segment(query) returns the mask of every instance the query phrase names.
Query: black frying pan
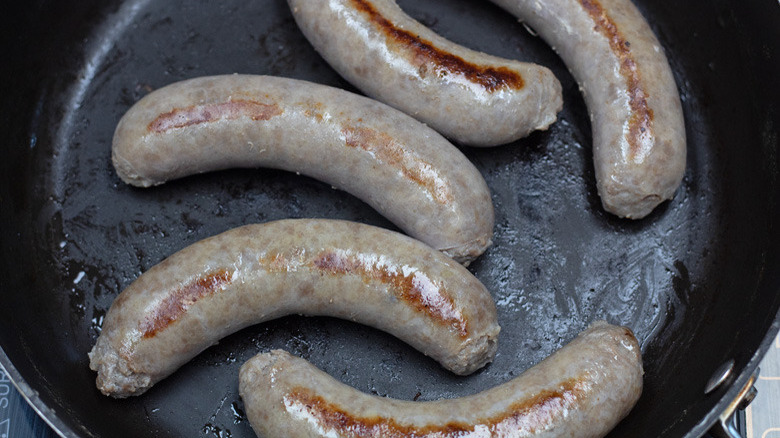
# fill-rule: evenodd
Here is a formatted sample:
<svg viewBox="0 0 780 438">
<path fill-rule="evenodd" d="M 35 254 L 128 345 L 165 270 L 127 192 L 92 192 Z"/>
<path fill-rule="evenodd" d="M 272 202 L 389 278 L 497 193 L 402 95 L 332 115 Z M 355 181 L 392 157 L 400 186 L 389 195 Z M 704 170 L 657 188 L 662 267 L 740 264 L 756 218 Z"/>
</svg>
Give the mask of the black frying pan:
<svg viewBox="0 0 780 438">
<path fill-rule="evenodd" d="M 779 326 L 780 293 L 780 170 L 778 166 L 780 6 L 774 1 L 638 1 L 666 50 L 681 91 L 688 135 L 688 172 L 676 197 L 642 221 L 619 220 L 603 211 L 596 193 L 591 156 L 590 123 L 578 88 L 554 52 L 505 13 L 481 0 L 399 1 L 409 13 L 448 38 L 486 52 L 540 63 L 552 68 L 563 84 L 565 107 L 550 130 L 501 148 L 463 150 L 483 173 L 493 193 L 497 217 L 493 247 L 470 267 L 496 297 L 502 330 L 496 362 L 470 377 L 455 377 L 419 353 L 384 333 L 335 319 L 290 317 L 246 329 L 224 340 L 140 397 L 119 401 L 99 395 L 86 358 L 112 299 L 143 271 L 184 246 L 241 224 L 293 217 L 341 218 L 394 228 L 359 200 L 308 178 L 274 170 L 232 170 L 192 177 L 142 191 L 122 184 L 110 164 L 110 142 L 116 122 L 133 103 L 153 89 L 189 77 L 237 72 L 287 76 L 352 89 L 319 58 L 297 29 L 283 0 L 181 0 L 75 1 L 8 1 L 3 5 L 0 112 L 4 158 L 0 162 L 2 287 L 0 294 L 0 361 L 32 404 L 63 436 L 252 436 L 237 391 L 238 366 L 259 351 L 282 347 L 311 361 L 339 379 L 363 391 L 405 399 L 426 400 L 464 395 L 505 382 L 560 347 L 596 318 L 632 327 L 643 345 L 646 371 L 645 390 L 639 404 L 611 436 L 701 436 L 748 380 Z M 735 365 L 725 383 L 706 396 L 703 387 L 716 368 L 732 359 Z"/>
</svg>

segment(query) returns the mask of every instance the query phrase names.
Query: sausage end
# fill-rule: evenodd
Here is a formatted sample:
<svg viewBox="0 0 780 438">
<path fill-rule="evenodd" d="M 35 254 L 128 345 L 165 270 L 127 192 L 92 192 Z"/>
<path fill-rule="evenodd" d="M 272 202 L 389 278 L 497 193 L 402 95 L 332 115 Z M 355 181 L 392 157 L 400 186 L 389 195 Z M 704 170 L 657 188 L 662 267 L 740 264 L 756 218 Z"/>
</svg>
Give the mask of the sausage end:
<svg viewBox="0 0 780 438">
<path fill-rule="evenodd" d="M 472 373 L 485 366 L 493 360 L 497 351 L 498 345 L 497 339 L 500 328 L 496 323 L 491 331 L 470 342 L 467 342 L 458 353 L 455 362 L 449 364 L 448 369 L 458 375 L 464 376 Z"/>
<path fill-rule="evenodd" d="M 144 393 L 154 384 L 153 379 L 148 374 L 135 372 L 127 360 L 103 338 L 99 338 L 97 343 L 89 353 L 90 369 L 97 372 L 96 387 L 105 395 L 117 398 L 126 398 Z"/>
<path fill-rule="evenodd" d="M 474 260 L 487 250 L 486 249 L 492 245 L 492 241 L 488 235 L 486 237 L 475 239 L 460 245 L 448 248 L 444 248 L 438 249 L 444 254 L 465 266 L 467 266 Z"/>
</svg>

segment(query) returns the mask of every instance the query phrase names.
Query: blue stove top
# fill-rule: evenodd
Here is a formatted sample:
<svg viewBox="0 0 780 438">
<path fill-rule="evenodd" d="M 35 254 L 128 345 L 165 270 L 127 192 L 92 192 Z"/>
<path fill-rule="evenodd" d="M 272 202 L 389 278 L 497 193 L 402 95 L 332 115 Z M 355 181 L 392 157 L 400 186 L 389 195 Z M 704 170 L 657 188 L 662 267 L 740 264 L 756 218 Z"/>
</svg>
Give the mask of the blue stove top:
<svg viewBox="0 0 780 438">
<path fill-rule="evenodd" d="M 18 393 L 2 367 L 0 367 L 0 438 L 52 438 L 58 436 L 36 413 L 26 402 L 19 393 Z"/>
</svg>

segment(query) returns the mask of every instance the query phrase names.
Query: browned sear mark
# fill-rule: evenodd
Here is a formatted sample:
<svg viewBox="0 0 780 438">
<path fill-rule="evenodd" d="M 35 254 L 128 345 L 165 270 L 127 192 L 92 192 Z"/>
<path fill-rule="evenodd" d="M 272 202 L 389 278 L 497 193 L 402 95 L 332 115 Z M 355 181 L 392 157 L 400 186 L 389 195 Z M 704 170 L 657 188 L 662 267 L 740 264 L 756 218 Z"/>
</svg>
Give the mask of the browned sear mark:
<svg viewBox="0 0 780 438">
<path fill-rule="evenodd" d="M 444 325 L 449 325 L 458 336 L 465 338 L 469 336 L 469 329 L 467 320 L 457 308 L 449 292 L 442 286 L 436 283 L 423 273 L 409 267 L 405 273 L 403 268 L 379 262 L 375 257 L 338 249 L 325 249 L 317 253 L 310 253 L 297 249 L 284 253 L 268 253 L 257 259 L 259 263 L 268 273 L 279 274 L 297 271 L 302 268 L 311 269 L 322 274 L 343 276 L 352 275 L 361 278 L 364 283 L 377 282 L 387 285 L 389 290 L 401 301 L 408 303 L 416 310 L 427 315 L 435 322 Z"/>
<path fill-rule="evenodd" d="M 569 411 L 576 408 L 586 391 L 583 384 L 576 378 L 560 383 L 558 390 L 545 390 L 525 400 L 514 403 L 505 412 L 480 419 L 473 424 L 454 421 L 443 424 L 418 425 L 402 424 L 392 418 L 379 416 L 367 417 L 356 417 L 337 405 L 329 402 L 306 388 L 296 387 L 285 396 L 285 404 L 288 410 L 305 411 L 309 419 L 315 418 L 322 430 L 331 430 L 342 433 L 346 436 L 380 436 L 388 438 L 415 437 L 461 437 L 475 431 L 477 426 L 488 429 L 492 436 L 500 436 L 513 431 L 522 432 L 516 436 L 529 436 L 550 426 L 561 419 Z"/>
<path fill-rule="evenodd" d="M 152 313 L 142 322 L 141 329 L 144 338 L 151 338 L 181 317 L 189 307 L 200 299 L 216 292 L 232 282 L 233 273 L 225 270 L 221 270 L 201 277 L 188 284 L 174 291 L 162 300 Z"/>
<path fill-rule="evenodd" d="M 434 65 L 436 70 L 446 71 L 451 74 L 461 75 L 470 81 L 480 85 L 491 92 L 504 88 L 513 89 L 523 89 L 524 81 L 520 73 L 506 67 L 498 67 L 477 65 L 466 61 L 458 56 L 444 51 L 436 47 L 431 43 L 408 31 L 397 27 L 380 13 L 376 9 L 370 0 L 351 0 L 356 9 L 367 15 L 370 20 L 388 36 L 411 51 L 415 59 L 425 70 L 424 66 L 429 63 Z"/>
<path fill-rule="evenodd" d="M 330 251 L 326 250 L 317 255 L 311 264 L 324 273 L 343 275 L 347 274 L 360 276 L 365 282 L 376 281 L 389 285 L 399 299 L 410 304 L 417 310 L 428 315 L 437 322 L 451 326 L 457 331 L 458 335 L 465 338 L 469 335 L 467 322 L 457 309 L 450 295 L 442 286 L 434 284 L 427 276 L 417 277 L 418 272 L 405 273 L 400 270 L 362 259 L 359 255 L 346 254 L 339 251 Z"/>
<path fill-rule="evenodd" d="M 345 127 L 342 132 L 345 137 L 347 146 L 364 150 L 373 153 L 378 160 L 400 169 L 403 175 L 423 187 L 436 202 L 443 204 L 451 203 L 453 199 L 451 191 L 447 183 L 440 176 L 434 167 L 404 150 L 404 147 L 387 134 L 369 128 L 359 127 Z"/>
<path fill-rule="evenodd" d="M 314 120 L 315 122 L 320 123 L 324 121 L 325 119 L 326 110 L 324 104 L 321 102 L 307 102 L 303 104 L 303 112 L 305 116 Z"/>
<path fill-rule="evenodd" d="M 653 113 L 647 102 L 648 95 L 644 89 L 640 73 L 630 49 L 631 44 L 623 36 L 615 23 L 598 0 L 579 0 L 583 7 L 594 21 L 596 30 L 608 39 L 611 50 L 618 58 L 620 62 L 620 73 L 625 78 L 629 96 L 629 105 L 631 109 L 631 115 L 629 121 L 629 131 L 627 138 L 633 156 L 637 155 L 643 148 L 641 143 L 647 142 L 652 138 Z"/>
<path fill-rule="evenodd" d="M 160 115 L 148 125 L 148 131 L 156 133 L 162 133 L 174 129 L 204 123 L 214 122 L 220 120 L 231 120 L 243 117 L 248 117 L 256 121 L 263 121 L 282 114 L 283 110 L 277 104 L 267 104 L 250 100 L 232 100 L 227 102 L 196 105 L 184 108 L 176 108 L 169 112 Z"/>
</svg>

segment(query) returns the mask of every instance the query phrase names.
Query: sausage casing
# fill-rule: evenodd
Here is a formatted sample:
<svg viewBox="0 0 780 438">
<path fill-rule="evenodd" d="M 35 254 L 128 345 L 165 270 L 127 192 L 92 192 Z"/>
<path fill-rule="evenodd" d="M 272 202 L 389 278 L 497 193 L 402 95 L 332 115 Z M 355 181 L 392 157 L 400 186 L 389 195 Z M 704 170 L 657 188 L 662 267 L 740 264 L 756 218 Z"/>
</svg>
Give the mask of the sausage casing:
<svg viewBox="0 0 780 438">
<path fill-rule="evenodd" d="M 368 95 L 410 114 L 450 138 L 462 143 L 477 146 L 489 146 L 508 143 L 539 129 L 545 129 L 554 122 L 562 106 L 561 86 L 550 70 L 542 66 L 505 59 L 468 49 L 446 40 L 404 13 L 394 0 L 287 0 L 297 24 L 314 47 L 337 72 Z"/>
<path fill-rule="evenodd" d="M 249 325 L 292 314 L 333 316 L 363 323 L 391 333 L 458 374 L 467 374 L 483 366 L 494 357 L 499 329 L 494 301 L 488 291 L 466 268 L 435 250 L 402 234 L 367 225 L 344 221 L 313 219 L 292 219 L 240 227 L 198 242 L 180 251 L 150 269 L 119 294 L 106 315 L 100 336 L 90 354 L 90 367 L 98 372 L 97 385 L 104 394 L 120 397 L 140 394 L 223 337 Z"/>
<path fill-rule="evenodd" d="M 435 131 L 387 105 L 339 89 L 297 80 L 266 76 L 227 75 L 192 79 L 173 84 L 150 93 L 129 109 L 119 122 L 113 139 L 112 158 L 118 175 L 129 184 L 146 187 L 192 174 L 234 167 L 269 167 L 298 172 L 326 182 L 363 200 L 407 233 L 458 260 L 466 263 L 483 252 L 491 243 L 494 215 L 490 192 L 481 174 L 461 152 Z"/>
<path fill-rule="evenodd" d="M 619 216 L 636 219 L 646 216 L 660 203 L 673 197 L 682 180 L 686 162 L 686 137 L 682 108 L 674 77 L 661 45 L 637 8 L 628 0 L 491 0 L 531 26 L 558 53 L 580 85 L 590 114 L 593 136 L 593 158 L 598 189 L 604 209 Z"/>
<path fill-rule="evenodd" d="M 241 367 L 239 388 L 250 423 L 260 437 L 269 438 L 329 437 L 334 438 L 381 437 L 385 438 L 406 437 L 564 437 L 593 438 L 605 436 L 632 408 L 641 394 L 643 370 L 639 346 L 631 330 L 602 322 L 593 324 L 567 345 L 543 361 L 507 383 L 473 395 L 460 398 L 423 402 L 397 400 L 368 395 L 337 381 L 308 362 L 279 350 L 257 355 Z"/>
</svg>

